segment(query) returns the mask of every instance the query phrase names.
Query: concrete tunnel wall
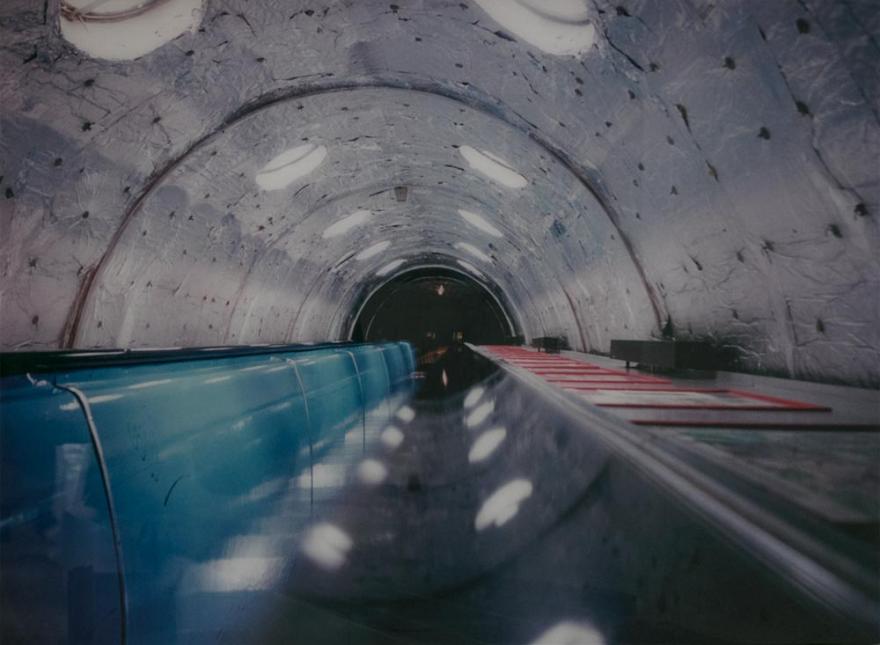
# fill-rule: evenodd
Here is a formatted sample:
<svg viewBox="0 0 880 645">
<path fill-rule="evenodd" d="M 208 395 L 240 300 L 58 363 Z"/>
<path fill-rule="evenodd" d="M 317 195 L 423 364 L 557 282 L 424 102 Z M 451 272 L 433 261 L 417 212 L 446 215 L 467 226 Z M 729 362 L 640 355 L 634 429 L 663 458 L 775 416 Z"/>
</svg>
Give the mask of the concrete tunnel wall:
<svg viewBox="0 0 880 645">
<path fill-rule="evenodd" d="M 171 0 L 154 9 L 182 18 L 144 45 L 127 19 L 97 26 L 60 15 L 87 2 L 8 0 L 0 6 L 0 164 L 0 342 L 4 349 L 176 346 L 344 339 L 353 310 L 368 293 L 402 270 L 436 263 L 465 271 L 502 296 L 525 337 L 564 333 L 576 349 L 607 351 L 612 338 L 658 338 L 669 322 L 677 337 L 708 337 L 739 347 L 747 369 L 863 385 L 880 385 L 878 197 L 880 12 L 875 2 L 815 0 L 589 0 L 499 0 L 319 3 L 230 0 Z M 396 201 L 394 186 L 407 186 L 407 201 Z"/>
</svg>

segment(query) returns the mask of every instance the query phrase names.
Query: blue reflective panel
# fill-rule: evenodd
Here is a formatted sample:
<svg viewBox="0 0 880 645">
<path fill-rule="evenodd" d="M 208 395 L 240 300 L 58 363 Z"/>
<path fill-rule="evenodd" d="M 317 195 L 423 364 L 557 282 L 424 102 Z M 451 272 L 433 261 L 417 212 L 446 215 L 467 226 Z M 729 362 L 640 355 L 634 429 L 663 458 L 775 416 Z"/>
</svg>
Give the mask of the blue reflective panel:
<svg viewBox="0 0 880 645">
<path fill-rule="evenodd" d="M 354 429 L 361 429 L 363 421 L 363 408 L 361 400 L 360 386 L 352 356 L 346 352 L 335 350 L 325 350 L 301 355 L 294 361 L 302 379 L 307 403 L 315 457 L 316 458 L 335 441 L 341 440 L 345 433 Z"/>
<path fill-rule="evenodd" d="M 409 373 L 416 371 L 416 360 L 414 350 L 411 344 L 404 342 L 400 342 L 399 345 L 402 349 L 405 361 L 405 364 Z"/>
<path fill-rule="evenodd" d="M 188 642 L 225 629 L 228 623 L 246 625 L 258 612 L 269 611 L 269 603 L 254 598 L 254 592 L 271 588 L 284 572 L 290 549 L 289 539 L 308 516 L 309 491 L 299 485 L 309 468 L 308 435 L 304 402 L 292 365 L 270 355 L 245 357 L 98 369 L 59 376 L 58 383 L 72 383 L 85 392 L 103 445 L 120 530 L 129 604 L 129 642 L 146 643 Z M 285 508 L 283 527 L 272 524 Z"/>
<path fill-rule="evenodd" d="M 382 403 L 390 391 L 390 385 L 387 367 L 382 349 L 374 346 L 359 346 L 351 350 L 356 362 L 363 389 L 365 404 L 369 409 Z"/>
<path fill-rule="evenodd" d="M 0 641 L 7 643 L 119 643 L 121 632 L 120 587 L 108 507 L 97 458 L 85 417 L 75 397 L 44 382 L 36 386 L 24 377 L 10 377 L 0 380 L 0 608 Z"/>
<path fill-rule="evenodd" d="M 408 372 L 403 353 L 400 346 L 396 343 L 382 346 L 391 383 L 392 390 L 396 392 L 400 390 L 404 386 L 408 376 Z"/>
</svg>

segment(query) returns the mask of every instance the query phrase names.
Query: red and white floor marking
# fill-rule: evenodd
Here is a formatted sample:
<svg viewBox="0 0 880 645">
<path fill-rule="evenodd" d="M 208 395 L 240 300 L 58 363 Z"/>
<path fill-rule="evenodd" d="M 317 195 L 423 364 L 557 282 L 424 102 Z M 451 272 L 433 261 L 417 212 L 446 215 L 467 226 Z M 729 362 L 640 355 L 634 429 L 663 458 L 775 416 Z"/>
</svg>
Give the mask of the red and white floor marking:
<svg viewBox="0 0 880 645">
<path fill-rule="evenodd" d="M 614 369 L 575 360 L 554 354 L 541 354 L 535 351 L 513 346 L 484 346 L 483 349 L 496 358 L 528 371 L 561 388 L 574 392 L 592 404 L 606 408 L 637 410 L 663 410 L 763 412 L 829 412 L 828 407 L 743 390 L 722 388 L 696 388 L 677 385 L 667 378 L 656 377 L 634 371 Z M 640 425 L 718 426 L 718 418 L 671 420 L 667 418 L 649 419 L 640 418 L 631 420 Z M 748 427 L 754 423 L 731 421 L 731 426 Z M 763 423 L 774 427 L 799 424 Z"/>
</svg>

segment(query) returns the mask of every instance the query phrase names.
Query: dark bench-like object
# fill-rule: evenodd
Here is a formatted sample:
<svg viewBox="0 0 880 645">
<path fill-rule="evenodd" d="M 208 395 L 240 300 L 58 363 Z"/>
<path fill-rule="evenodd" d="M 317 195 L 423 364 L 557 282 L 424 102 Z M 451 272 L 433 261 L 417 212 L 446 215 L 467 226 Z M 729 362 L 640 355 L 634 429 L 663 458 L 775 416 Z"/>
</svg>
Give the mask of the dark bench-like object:
<svg viewBox="0 0 880 645">
<path fill-rule="evenodd" d="M 625 360 L 628 369 L 631 362 L 658 368 L 671 369 L 696 369 L 705 370 L 718 368 L 716 353 L 713 347 L 706 343 L 695 341 L 663 341 L 611 340 L 610 357 Z"/>
<path fill-rule="evenodd" d="M 567 347 L 567 340 L 563 337 L 559 337 L 551 336 L 549 337 L 538 337 L 533 339 L 532 346 L 547 353 L 558 353 L 563 349 Z"/>
</svg>

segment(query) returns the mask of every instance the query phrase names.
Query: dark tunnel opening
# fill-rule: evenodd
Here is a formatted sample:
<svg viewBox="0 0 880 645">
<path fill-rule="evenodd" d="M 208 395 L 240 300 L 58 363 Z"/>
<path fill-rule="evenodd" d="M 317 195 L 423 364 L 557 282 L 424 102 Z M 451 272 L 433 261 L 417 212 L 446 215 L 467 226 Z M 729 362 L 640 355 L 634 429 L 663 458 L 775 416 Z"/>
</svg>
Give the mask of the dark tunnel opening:
<svg viewBox="0 0 880 645">
<path fill-rule="evenodd" d="M 353 326 L 352 340 L 362 342 L 374 342 L 382 340 L 404 340 L 413 344 L 420 364 L 432 363 L 449 348 L 467 342 L 478 344 L 499 344 L 507 342 L 515 335 L 510 319 L 492 294 L 475 280 L 457 271 L 436 267 L 408 271 L 392 279 L 367 298 Z"/>
</svg>

